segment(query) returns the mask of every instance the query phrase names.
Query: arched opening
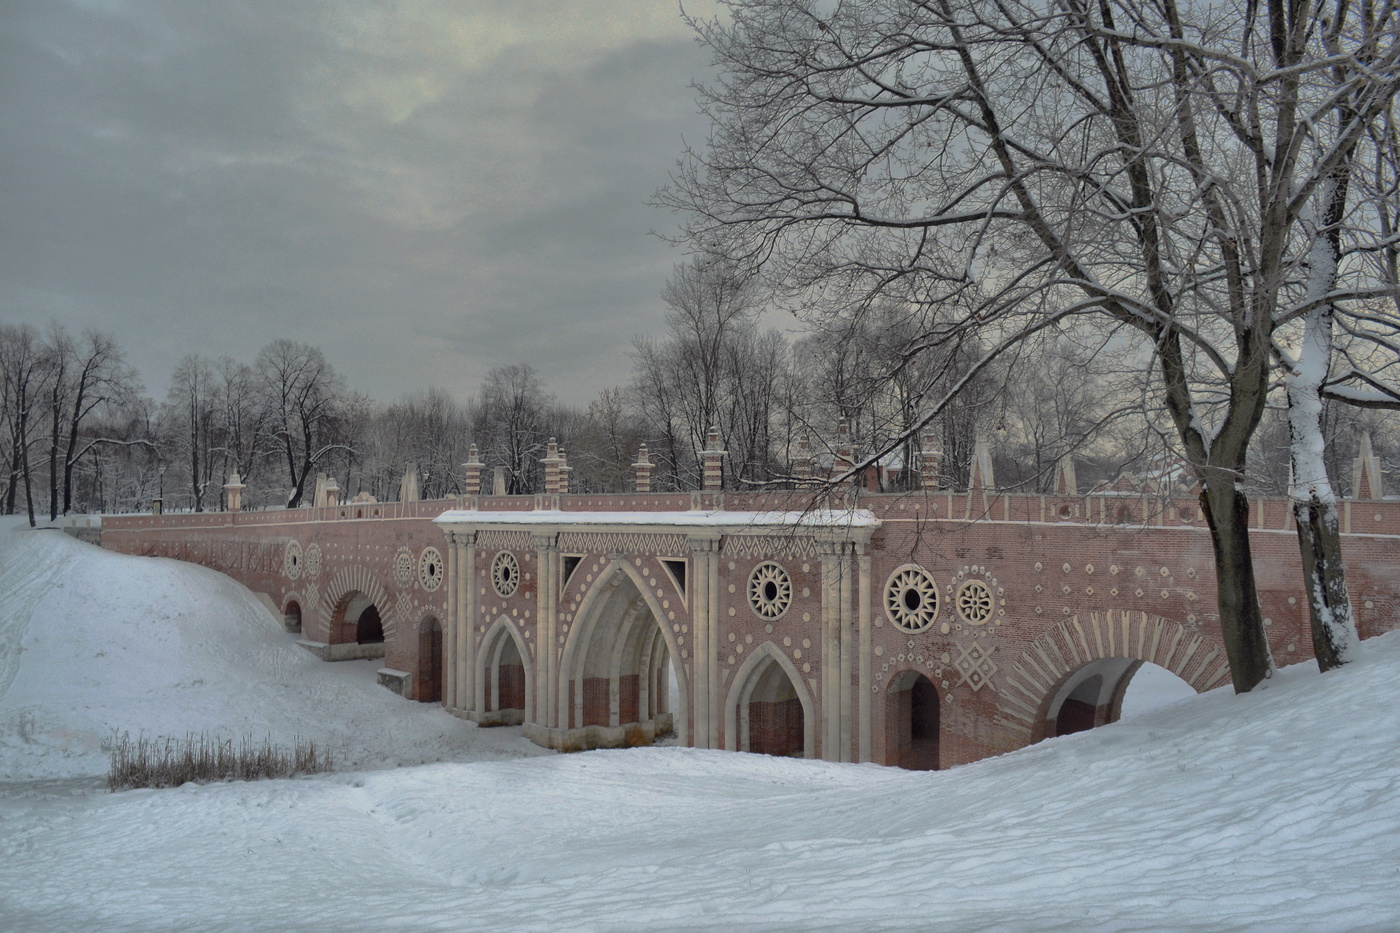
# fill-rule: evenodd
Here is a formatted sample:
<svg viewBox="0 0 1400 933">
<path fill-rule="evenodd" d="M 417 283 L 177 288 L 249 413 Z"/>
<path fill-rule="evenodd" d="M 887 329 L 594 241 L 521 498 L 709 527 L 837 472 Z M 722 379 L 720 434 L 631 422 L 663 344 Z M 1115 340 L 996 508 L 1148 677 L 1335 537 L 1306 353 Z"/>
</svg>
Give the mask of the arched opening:
<svg viewBox="0 0 1400 933">
<path fill-rule="evenodd" d="M 1062 677 L 1052 689 L 1043 704 L 1033 741 L 1080 732 L 1118 721 L 1126 688 L 1143 661 L 1125 657 L 1111 657 L 1093 661 L 1080 666 Z"/>
<path fill-rule="evenodd" d="M 1103 679 L 1101 675 L 1094 675 L 1080 682 L 1068 696 L 1063 699 L 1056 720 L 1055 735 L 1065 735 L 1088 730 L 1101 723 L 1096 721 L 1099 700 L 1103 691 Z"/>
<path fill-rule="evenodd" d="M 657 612 L 622 563 L 615 563 L 611 574 L 606 572 L 586 598 L 566 647 L 559 713 L 565 728 L 561 748 L 589 748 L 645 745 L 673 732 L 677 720 L 672 711 L 672 682 L 681 676 L 680 661 L 673 666 L 671 641 L 658 620 Z"/>
<path fill-rule="evenodd" d="M 287 632 L 299 634 L 302 630 L 302 611 L 298 602 L 294 600 L 288 602 L 284 610 L 284 628 Z"/>
<path fill-rule="evenodd" d="M 522 653 L 518 635 L 503 619 L 486 636 L 481 651 L 480 679 L 482 692 L 478 722 L 481 726 L 518 725 L 526 720 L 530 694 L 529 673 Z"/>
<path fill-rule="evenodd" d="M 937 770 L 939 766 L 940 702 L 936 688 L 928 677 L 916 671 L 904 671 L 892 678 L 889 697 L 889 711 L 887 717 L 887 762 L 911 770 Z"/>
<path fill-rule="evenodd" d="M 804 757 L 806 753 L 805 740 L 806 726 L 803 705 L 795 687 L 785 670 L 774 658 L 768 656 L 752 676 L 750 687 L 740 709 L 739 736 L 741 749 L 755 753 L 786 757 Z"/>
<path fill-rule="evenodd" d="M 1127 720 L 1197 695 L 1195 689 L 1183 679 L 1165 668 L 1153 663 L 1144 663 L 1129 679 L 1121 704 L 1120 720 Z"/>
<path fill-rule="evenodd" d="M 356 643 L 361 644 L 370 644 L 383 643 L 384 637 L 382 622 L 378 608 L 372 603 L 361 611 L 356 620 Z"/>
<path fill-rule="evenodd" d="M 441 625 L 435 617 L 429 617 L 420 624 L 418 643 L 418 670 L 415 679 L 416 699 L 421 702 L 440 702 L 442 698 L 443 658 L 443 634 Z"/>
</svg>

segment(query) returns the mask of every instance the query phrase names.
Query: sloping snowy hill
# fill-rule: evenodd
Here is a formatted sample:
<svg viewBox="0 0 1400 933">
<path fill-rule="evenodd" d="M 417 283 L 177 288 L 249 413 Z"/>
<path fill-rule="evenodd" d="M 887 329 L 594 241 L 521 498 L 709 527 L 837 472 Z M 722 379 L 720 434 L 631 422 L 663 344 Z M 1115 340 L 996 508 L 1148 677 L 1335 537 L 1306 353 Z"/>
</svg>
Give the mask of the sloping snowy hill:
<svg viewBox="0 0 1400 933">
<path fill-rule="evenodd" d="M 309 779 L 66 797 L 0 797 L 0 928 L 19 930 L 676 930 L 1220 931 L 1400 929 L 1400 637 L 1368 642 L 1365 658 L 1344 671 L 1323 676 L 1307 666 L 1290 669 L 1249 697 L 1217 692 L 1120 724 L 946 772 L 923 773 L 672 748 L 642 749 L 333 774 Z M 33 659 L 29 654 L 1 701 L 9 704 Z M 130 611 L 109 600 L 109 622 Z"/>
<path fill-rule="evenodd" d="M 78 541 L 54 529 L 30 530 L 25 523 L 0 519 L 0 781 L 106 776 L 108 758 L 101 746 L 114 730 L 177 737 L 200 731 L 235 739 L 247 734 L 289 744 L 298 735 L 334 750 L 347 765 L 364 767 L 396 763 L 535 754 L 543 751 L 517 735 L 479 730 L 438 708 L 409 703 L 376 685 L 374 660 L 327 665 L 298 647 L 246 588 L 217 572 L 183 562 L 118 555 Z"/>
</svg>

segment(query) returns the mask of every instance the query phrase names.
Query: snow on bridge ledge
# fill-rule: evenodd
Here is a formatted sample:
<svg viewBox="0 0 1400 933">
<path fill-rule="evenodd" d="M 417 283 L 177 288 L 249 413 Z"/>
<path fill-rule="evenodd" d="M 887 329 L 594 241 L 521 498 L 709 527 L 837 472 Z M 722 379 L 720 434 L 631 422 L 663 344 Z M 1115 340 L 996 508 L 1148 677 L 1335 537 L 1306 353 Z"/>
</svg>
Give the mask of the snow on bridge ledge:
<svg viewBox="0 0 1400 933">
<path fill-rule="evenodd" d="M 821 510 L 804 511 L 756 511 L 700 510 L 660 512 L 593 512 L 556 510 L 506 511 L 452 510 L 443 512 L 434 520 L 434 524 L 513 525 L 548 525 L 607 526 L 624 525 L 674 527 L 777 528 L 849 528 L 878 529 L 883 523 L 868 509 Z"/>
</svg>

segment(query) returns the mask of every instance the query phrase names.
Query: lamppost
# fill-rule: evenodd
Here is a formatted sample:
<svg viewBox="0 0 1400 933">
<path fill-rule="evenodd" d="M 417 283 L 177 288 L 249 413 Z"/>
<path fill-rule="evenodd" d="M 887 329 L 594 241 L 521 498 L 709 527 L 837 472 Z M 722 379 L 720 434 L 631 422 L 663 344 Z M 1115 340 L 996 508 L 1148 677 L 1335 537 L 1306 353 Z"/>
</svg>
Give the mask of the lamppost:
<svg viewBox="0 0 1400 933">
<path fill-rule="evenodd" d="M 158 471 L 159 478 L 158 497 L 153 501 L 152 514 L 157 515 L 163 514 L 163 491 L 164 477 L 167 466 L 163 462 L 159 464 Z"/>
</svg>

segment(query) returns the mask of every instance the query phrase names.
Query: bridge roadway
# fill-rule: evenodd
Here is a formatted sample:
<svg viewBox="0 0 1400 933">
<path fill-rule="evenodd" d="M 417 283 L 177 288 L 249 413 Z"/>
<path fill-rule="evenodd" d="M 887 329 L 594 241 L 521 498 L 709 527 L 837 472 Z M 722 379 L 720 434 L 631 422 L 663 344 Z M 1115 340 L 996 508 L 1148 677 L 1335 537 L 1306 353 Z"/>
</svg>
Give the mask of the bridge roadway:
<svg viewBox="0 0 1400 933">
<path fill-rule="evenodd" d="M 686 745 L 928 768 L 949 767 L 1117 719 L 1126 685 L 1143 661 L 1159 664 L 1201 691 L 1229 683 L 1218 623 L 1212 552 L 1197 501 L 1116 494 L 1056 497 L 955 492 L 868 494 L 816 508 L 803 493 L 702 493 L 472 497 L 433 501 L 366 503 L 273 511 L 104 518 L 102 544 L 118 551 L 193 561 L 225 572 L 264 596 L 307 647 L 327 660 L 384 656 L 380 680 L 410 699 L 436 702 L 482 725 L 519 724 L 536 743 L 564 750 L 644 744 L 672 731 Z M 1349 582 L 1363 638 L 1394 626 L 1400 599 L 1400 501 L 1346 500 L 1341 508 Z M 1251 517 L 1258 580 L 1271 649 L 1281 665 L 1312 656 L 1295 537 L 1286 500 L 1256 500 Z"/>
</svg>

